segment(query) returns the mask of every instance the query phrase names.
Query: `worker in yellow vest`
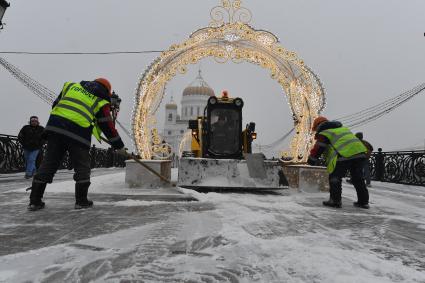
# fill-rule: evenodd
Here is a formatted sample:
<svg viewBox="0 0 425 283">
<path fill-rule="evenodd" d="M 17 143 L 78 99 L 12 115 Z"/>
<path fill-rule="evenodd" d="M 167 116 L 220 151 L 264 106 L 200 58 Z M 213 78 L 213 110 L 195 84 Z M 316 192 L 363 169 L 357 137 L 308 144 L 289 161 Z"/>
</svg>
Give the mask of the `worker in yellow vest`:
<svg viewBox="0 0 425 283">
<path fill-rule="evenodd" d="M 74 170 L 75 190 L 75 209 L 82 209 L 92 207 L 94 203 L 86 198 L 90 184 L 90 157 L 89 153 L 92 133 L 99 141 L 101 132 L 107 137 L 112 147 L 121 153 L 125 152 L 124 145 L 113 123 L 110 111 L 111 85 L 107 79 L 99 78 L 93 81 L 81 81 L 80 83 L 66 82 L 63 87 L 61 93 L 55 101 L 45 130 L 45 136 L 47 140 L 47 150 L 39 169 L 33 179 L 30 198 L 29 210 L 34 211 L 44 208 L 45 204 L 42 200 L 47 183 L 51 183 L 56 172 L 61 163 L 66 152 L 68 152 Z"/>
<path fill-rule="evenodd" d="M 369 196 L 363 176 L 363 165 L 367 157 L 367 149 L 363 144 L 348 128 L 343 126 L 339 121 L 328 121 L 328 119 L 322 116 L 318 116 L 314 121 L 311 129 L 316 132 L 315 136 L 316 142 L 310 153 L 308 160 L 309 165 L 317 165 L 319 162 L 319 158 L 323 153 L 329 175 L 330 195 L 330 199 L 323 202 L 323 205 L 337 208 L 341 208 L 342 180 L 349 169 L 352 180 L 357 193 L 358 202 L 354 202 L 354 206 L 367 209 L 369 208 Z"/>
</svg>

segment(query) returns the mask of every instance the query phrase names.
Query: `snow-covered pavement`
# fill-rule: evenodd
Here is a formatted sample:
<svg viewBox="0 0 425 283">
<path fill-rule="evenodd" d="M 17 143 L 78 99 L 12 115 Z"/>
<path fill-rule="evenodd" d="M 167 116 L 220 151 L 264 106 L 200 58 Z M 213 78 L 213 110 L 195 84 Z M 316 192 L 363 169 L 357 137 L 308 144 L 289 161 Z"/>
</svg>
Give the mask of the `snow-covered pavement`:
<svg viewBox="0 0 425 283">
<path fill-rule="evenodd" d="M 44 282 L 273 282 L 425 282 L 425 188 L 373 182 L 370 210 L 354 208 L 355 190 L 349 185 L 343 185 L 343 209 L 329 209 L 321 206 L 321 201 L 329 196 L 325 193 L 310 193 L 285 190 L 281 195 L 199 193 L 181 189 L 185 193 L 194 196 L 198 201 L 174 201 L 155 199 L 156 193 L 130 190 L 123 187 L 123 173 L 94 177 L 91 197 L 95 200 L 96 208 L 84 211 L 73 211 L 71 182 L 58 183 L 48 187 L 47 208 L 43 211 L 32 213 L 26 211 L 27 196 L 21 190 L 2 190 L 0 208 L 2 215 L 0 222 L 0 282 L 22 282 L 28 280 Z M 161 189 L 157 194 L 172 196 L 170 189 Z"/>
</svg>

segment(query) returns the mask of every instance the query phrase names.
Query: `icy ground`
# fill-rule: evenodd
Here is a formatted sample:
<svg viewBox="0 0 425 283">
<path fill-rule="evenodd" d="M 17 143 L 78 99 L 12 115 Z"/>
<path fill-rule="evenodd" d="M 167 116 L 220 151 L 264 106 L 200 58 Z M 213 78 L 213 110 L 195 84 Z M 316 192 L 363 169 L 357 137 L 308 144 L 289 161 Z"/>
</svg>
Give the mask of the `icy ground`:
<svg viewBox="0 0 425 283">
<path fill-rule="evenodd" d="M 349 185 L 343 185 L 343 209 L 330 209 L 321 206 L 321 201 L 329 196 L 325 193 L 308 193 L 287 190 L 278 195 L 198 193 L 181 189 L 185 194 L 165 188 L 155 191 L 124 189 L 124 173 L 118 170 L 99 170 L 92 179 L 91 197 L 95 202 L 95 208 L 83 211 L 73 210 L 73 181 L 58 182 L 47 187 L 46 209 L 38 212 L 26 212 L 28 194 L 23 191 L 29 182 L 12 175 L 0 178 L 0 282 L 264 282 L 425 282 L 425 188 L 373 182 L 371 190 L 371 210 L 354 209 L 352 202 L 356 200 L 354 189 Z M 60 180 L 70 179 L 70 174 L 62 171 Z M 199 201 L 190 201 L 189 193 Z"/>
</svg>

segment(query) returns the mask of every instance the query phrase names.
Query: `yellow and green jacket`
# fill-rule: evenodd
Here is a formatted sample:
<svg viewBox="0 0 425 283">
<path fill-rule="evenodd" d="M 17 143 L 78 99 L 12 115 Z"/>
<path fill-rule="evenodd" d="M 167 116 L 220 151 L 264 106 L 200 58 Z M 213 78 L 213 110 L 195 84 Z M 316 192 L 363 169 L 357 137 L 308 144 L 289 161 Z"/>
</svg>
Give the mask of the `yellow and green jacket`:
<svg viewBox="0 0 425 283">
<path fill-rule="evenodd" d="M 114 148 L 122 148 L 124 145 L 112 121 L 110 110 L 110 99 L 108 91 L 100 84 L 94 81 L 83 81 L 79 83 L 67 82 L 64 85 L 60 94 L 53 104 L 53 107 L 46 128 L 47 133 L 59 134 L 67 137 L 85 146 L 90 147 L 91 143 L 91 136 L 94 135 L 99 141 L 101 132 L 108 138 Z"/>
<path fill-rule="evenodd" d="M 310 153 L 309 161 L 317 160 L 323 153 L 328 172 L 331 173 L 334 171 L 338 161 L 348 160 L 358 158 L 366 158 L 367 149 L 361 141 L 347 128 L 342 126 L 341 122 L 335 121 L 329 121 L 320 125 L 315 136 L 316 142 Z"/>
</svg>

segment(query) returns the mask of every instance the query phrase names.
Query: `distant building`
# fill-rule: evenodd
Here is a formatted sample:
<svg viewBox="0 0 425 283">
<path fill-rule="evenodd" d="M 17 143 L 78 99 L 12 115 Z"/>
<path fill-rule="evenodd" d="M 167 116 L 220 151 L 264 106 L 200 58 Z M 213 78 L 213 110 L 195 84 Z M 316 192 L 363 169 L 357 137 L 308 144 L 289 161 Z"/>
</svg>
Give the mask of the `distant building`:
<svg viewBox="0 0 425 283">
<path fill-rule="evenodd" d="M 186 131 L 188 131 L 188 120 L 195 119 L 199 116 L 202 116 L 209 97 L 215 95 L 213 89 L 206 83 L 201 74 L 201 70 L 195 80 L 187 87 L 183 91 L 180 109 L 181 111 L 179 116 L 178 111 L 178 107 L 172 97 L 169 103 L 165 104 L 165 119 L 163 137 L 166 142 L 172 146 L 174 152 L 178 154 L 180 143 Z"/>
</svg>

